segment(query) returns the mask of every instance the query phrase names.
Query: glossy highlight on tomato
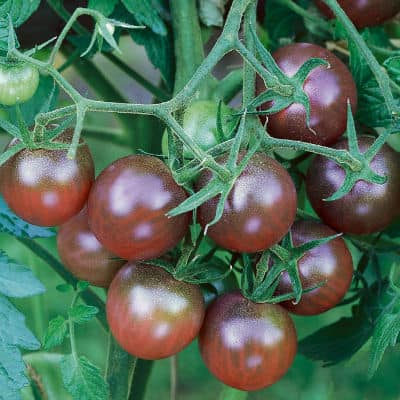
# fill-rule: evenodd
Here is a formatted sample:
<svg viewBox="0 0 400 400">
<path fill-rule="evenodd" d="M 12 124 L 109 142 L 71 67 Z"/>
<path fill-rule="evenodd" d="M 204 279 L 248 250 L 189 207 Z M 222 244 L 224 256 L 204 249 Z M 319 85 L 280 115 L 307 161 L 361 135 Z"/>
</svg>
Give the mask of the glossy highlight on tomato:
<svg viewBox="0 0 400 400">
<path fill-rule="evenodd" d="M 171 173 L 162 161 L 152 156 L 144 155 L 132 155 L 120 159 L 114 162 L 103 171 L 96 180 L 91 191 L 88 202 L 89 225 L 97 238 L 106 248 L 122 258 L 130 260 L 146 260 L 158 257 L 175 247 L 188 231 L 191 215 L 189 213 L 170 218 L 165 214 L 187 198 L 186 192 L 174 181 Z"/>
<path fill-rule="evenodd" d="M 320 58 L 326 60 L 330 66 L 320 66 L 312 70 L 304 82 L 303 87 L 305 92 L 309 98 L 311 110 L 310 119 L 311 130 L 307 127 L 305 110 L 303 105 L 296 103 L 291 105 L 283 110 L 268 117 L 267 131 L 270 135 L 277 138 L 296 140 L 322 145 L 329 145 L 333 143 L 345 132 L 347 124 L 347 100 L 349 99 L 354 113 L 357 106 L 357 92 L 355 83 L 350 72 L 344 63 L 331 52 L 324 48 L 314 44 L 302 43 L 293 43 L 279 49 L 272 54 L 278 65 L 286 75 L 292 77 L 304 63 L 313 58 Z M 257 83 L 257 94 L 262 93 L 265 89 L 264 81 L 258 76 Z M 260 109 L 268 109 L 271 104 L 266 104 Z M 266 117 L 260 117 L 264 121 Z"/>
<path fill-rule="evenodd" d="M 353 270 L 353 266 L 351 254 L 343 238 L 339 237 L 326 243 L 307 251 L 297 264 L 303 289 L 308 289 L 323 283 L 324 285 L 304 294 L 298 304 L 293 304 L 293 300 L 283 302 L 281 305 L 291 312 L 300 315 L 315 315 L 326 311 L 334 307 L 342 300 L 350 286 L 352 280 Z M 295 222 L 291 228 L 291 233 L 294 247 L 296 247 L 314 240 L 335 235 L 335 231 L 323 224 L 313 221 L 300 220 Z M 287 294 L 293 292 L 292 286 L 287 271 L 282 276 L 275 295 Z"/>
<path fill-rule="evenodd" d="M 207 235 L 211 238 L 221 247 L 232 251 L 249 253 L 262 251 L 277 243 L 288 231 L 295 218 L 297 205 L 297 196 L 294 184 L 289 174 L 278 162 L 262 153 L 256 153 L 252 158 L 243 172 L 236 181 L 226 201 L 222 217 L 218 222 L 208 228 Z M 216 212 L 218 198 L 216 197 L 201 205 L 198 209 L 198 220 L 203 227 L 213 220 Z M 195 189 L 200 190 L 214 178 L 210 171 L 206 170 L 201 173 Z M 226 162 L 227 157 L 223 156 L 217 161 L 222 164 Z M 238 159 L 241 160 L 245 153 L 241 152 Z"/>
<path fill-rule="evenodd" d="M 395 16 L 396 14 L 400 12 L 400 0 L 338 0 L 338 3 L 354 24 L 359 29 L 371 26 L 379 25 Z M 319 0 L 315 0 L 315 3 L 322 13 L 329 18 L 334 18 L 334 14 L 329 7 Z"/>
<path fill-rule="evenodd" d="M 152 360 L 168 357 L 179 352 L 194 340 L 198 333 L 203 322 L 205 311 L 203 296 L 198 286 L 175 280 L 167 271 L 152 265 L 129 263 L 118 272 L 109 289 L 106 307 L 107 317 L 112 334 L 123 348 L 131 354 L 140 358 Z"/>
<path fill-rule="evenodd" d="M 13 105 L 25 102 L 31 98 L 35 93 L 39 84 L 39 73 L 37 69 L 29 64 L 19 63 L 4 64 L 0 63 L 0 104 L 8 106 L 13 106 Z"/>
<path fill-rule="evenodd" d="M 219 380 L 228 385 L 241 390 L 250 391 L 258 390 L 271 385 L 280 379 L 290 367 L 295 357 L 297 349 L 297 336 L 293 322 L 285 309 L 278 305 L 270 304 L 258 304 L 246 299 L 238 290 L 222 295 L 209 306 L 199 337 L 199 346 L 202 357 L 207 367 Z"/>
<path fill-rule="evenodd" d="M 316 156 L 308 169 L 306 180 L 306 188 L 308 197 L 315 211 L 325 223 L 338 232 L 357 234 L 368 234 L 381 231 L 393 222 L 396 217 L 400 215 L 400 159 L 395 151 L 385 144 L 373 159 L 371 165 L 373 171 L 382 176 L 387 176 L 387 182 L 381 185 L 360 180 L 355 185 L 350 192 L 340 199 L 333 201 L 323 201 L 341 188 L 345 175 L 343 168 L 331 160 L 321 156 Z M 358 140 L 359 149 L 363 153 L 375 142 L 373 137 L 359 135 Z M 347 139 L 343 139 L 333 146 L 334 149 L 348 149 Z"/>
<path fill-rule="evenodd" d="M 85 208 L 78 214 L 62 225 L 59 230 L 57 236 L 57 246 L 60 257 L 65 267 L 77 278 L 81 280 L 87 281 L 96 286 L 108 288 L 117 272 L 126 262 L 120 259 L 105 248 L 97 239 L 89 227 L 88 222 L 87 210 Z"/>
<path fill-rule="evenodd" d="M 94 164 L 88 145 L 82 145 L 78 147 L 75 159 L 68 159 L 67 150 L 27 149 L 22 150 L 12 157 L 0 167 L 0 191 L 9 207 L 20 217 L 26 221 L 36 225 L 45 226 L 54 226 L 62 224 L 80 211 L 86 202 L 91 186 L 94 180 Z M 64 143 L 68 143 L 72 140 L 73 130 L 67 130 L 55 140 Z M 16 144 L 17 140 L 13 139 L 7 148 L 11 147 Z"/>
</svg>

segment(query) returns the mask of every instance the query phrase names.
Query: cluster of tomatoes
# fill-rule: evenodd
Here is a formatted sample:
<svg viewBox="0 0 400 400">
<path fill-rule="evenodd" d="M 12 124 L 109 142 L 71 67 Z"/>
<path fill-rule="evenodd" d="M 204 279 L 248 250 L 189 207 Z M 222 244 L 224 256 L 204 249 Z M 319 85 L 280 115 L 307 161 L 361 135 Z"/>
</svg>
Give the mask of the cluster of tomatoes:
<svg viewBox="0 0 400 400">
<path fill-rule="evenodd" d="M 166 214 L 189 196 L 176 182 L 164 162 L 150 155 L 133 155 L 116 160 L 95 179 L 93 161 L 88 147 L 81 143 L 74 160 L 68 159 L 66 150 L 22 149 L 0 167 L 0 190 L 9 207 L 24 220 L 40 226 L 60 226 L 57 237 L 58 251 L 65 266 L 78 278 L 108 289 L 107 316 L 112 334 L 127 352 L 144 359 L 160 359 L 178 353 L 198 336 L 201 355 L 210 371 L 225 384 L 244 390 L 257 390 L 272 384 L 285 374 L 295 358 L 297 346 L 296 330 L 288 312 L 304 315 L 314 315 L 329 310 L 342 300 L 351 283 L 353 268 L 351 255 L 343 238 L 337 237 L 306 252 L 296 261 L 303 288 L 308 289 L 296 305 L 291 299 L 278 304 L 257 303 L 247 298 L 238 290 L 222 294 L 207 307 L 200 286 L 179 280 L 150 261 L 168 254 L 188 234 L 192 223 L 192 212 L 169 218 Z M 220 220 L 208 228 L 207 234 L 217 246 L 233 253 L 260 253 L 278 243 L 290 232 L 293 249 L 311 241 L 332 236 L 337 232 L 365 234 L 381 231 L 400 214 L 400 161 L 395 152 L 385 144 L 372 160 L 370 167 L 374 172 L 388 178 L 383 185 L 359 180 L 351 191 L 338 200 L 326 201 L 343 183 L 345 172 L 341 166 L 322 156 L 315 157 L 309 168 L 306 179 L 306 190 L 311 204 L 323 222 L 296 220 L 297 192 L 291 177 L 280 163 L 260 151 L 254 155 L 231 189 Z M 334 54 L 317 45 L 296 43 L 281 48 L 274 55 L 275 61 L 287 76 L 293 76 L 303 64 L 312 58 L 323 58 L 330 66 L 321 66 L 311 71 L 303 85 L 311 104 L 310 126 L 307 126 L 304 108 L 296 103 L 269 117 L 266 126 L 271 136 L 330 146 L 339 150 L 348 148 L 347 140 L 341 137 L 346 129 L 348 100 L 355 112 L 357 105 L 357 90 L 349 70 Z M 214 219 L 219 198 L 212 198 L 197 209 L 197 220 L 204 229 Z M 283 271 L 276 291 L 278 295 L 291 293 L 293 289 L 288 273 Z M 184 116 L 184 126 L 195 120 L 196 134 L 201 135 L 202 121 L 193 107 Z M 205 169 L 193 185 L 196 192 L 213 180 L 213 173 Z M 361 153 L 365 153 L 374 141 L 374 137 L 359 135 L 358 144 Z M 193 139 L 206 150 L 216 144 L 215 137 L 208 135 L 206 140 L 193 134 Z M 73 132 L 66 130 L 56 139 L 64 144 L 71 141 Z M 257 83 L 258 94 L 266 88 L 260 79 Z M 228 157 L 222 156 L 216 160 L 223 165 Z M 239 161 L 247 154 L 244 149 L 239 155 Z M 288 261 L 295 257 L 288 248 Z M 201 112 L 205 110 L 206 103 L 199 103 Z M 19 144 L 14 139 L 7 149 Z"/>
</svg>

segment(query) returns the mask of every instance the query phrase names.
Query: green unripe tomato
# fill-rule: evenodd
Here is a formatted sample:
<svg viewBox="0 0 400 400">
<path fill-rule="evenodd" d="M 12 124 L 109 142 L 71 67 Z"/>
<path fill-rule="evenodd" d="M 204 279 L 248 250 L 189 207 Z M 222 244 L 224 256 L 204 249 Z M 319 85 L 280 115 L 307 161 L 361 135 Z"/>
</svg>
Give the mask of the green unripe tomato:
<svg viewBox="0 0 400 400">
<path fill-rule="evenodd" d="M 36 92 L 39 82 L 39 73 L 37 69 L 29 65 L 23 63 L 13 64 L 0 64 L 0 104 L 8 106 L 13 106 L 13 105 L 25 102 L 31 98 Z"/>
<path fill-rule="evenodd" d="M 183 119 L 183 128 L 190 138 L 194 140 L 202 149 L 206 151 L 218 144 L 217 122 L 218 108 L 218 103 L 214 101 L 204 100 L 199 101 L 195 101 L 189 105 L 185 112 Z M 222 124 L 225 134 L 230 134 L 233 127 L 233 123 L 230 117 L 232 110 L 227 106 L 222 103 L 221 110 L 221 114 Z M 162 151 L 164 155 L 168 155 L 168 136 L 167 131 L 165 131 L 162 140 Z M 193 158 L 193 153 L 185 145 L 184 150 L 184 158 Z"/>
</svg>

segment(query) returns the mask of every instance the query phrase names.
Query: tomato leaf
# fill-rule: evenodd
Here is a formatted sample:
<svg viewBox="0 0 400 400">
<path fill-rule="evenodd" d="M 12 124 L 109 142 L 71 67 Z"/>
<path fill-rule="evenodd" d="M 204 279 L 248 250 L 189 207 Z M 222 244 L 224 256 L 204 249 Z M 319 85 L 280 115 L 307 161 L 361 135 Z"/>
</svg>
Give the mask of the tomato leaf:
<svg viewBox="0 0 400 400">
<path fill-rule="evenodd" d="M 9 300 L 4 296 L 13 297 L 29 297 L 34 295 L 43 293 L 45 289 L 41 283 L 36 279 L 28 268 L 17 264 L 8 258 L 5 253 L 1 253 L 0 296 L 0 384 L 1 390 L 0 397 L 7 400 L 16 399 L 20 399 L 19 390 L 29 383 L 25 375 L 25 365 L 22 358 L 20 348 L 28 350 L 37 350 L 40 346 L 40 344 L 29 329 L 25 326 L 25 316 L 19 312 Z"/>
<path fill-rule="evenodd" d="M 7 233 L 19 238 L 40 238 L 51 237 L 55 235 L 55 233 L 52 229 L 35 226 L 28 223 L 18 217 L 9 209 L 1 196 L 0 197 L 0 232 Z"/>
<path fill-rule="evenodd" d="M 67 322 L 62 316 L 58 316 L 50 321 L 49 325 L 44 337 L 43 342 L 43 349 L 48 350 L 63 343 L 64 339 L 66 338 L 67 332 L 68 327 Z"/>
<path fill-rule="evenodd" d="M 86 357 L 82 356 L 77 359 L 72 355 L 66 355 L 61 361 L 61 369 L 64 386 L 72 396 L 74 400 L 109 400 L 109 388 L 101 373 L 100 369 L 91 363 Z"/>
<path fill-rule="evenodd" d="M 94 318 L 99 311 L 97 307 L 80 304 L 82 305 L 77 305 L 73 307 L 73 308 L 69 310 L 69 316 L 71 319 L 73 323 L 81 324 L 89 322 L 90 320 Z"/>
<path fill-rule="evenodd" d="M 102 13 L 106 17 L 110 15 L 114 10 L 118 2 L 118 0 L 89 0 L 88 4 L 88 8 L 96 10 Z"/>
</svg>

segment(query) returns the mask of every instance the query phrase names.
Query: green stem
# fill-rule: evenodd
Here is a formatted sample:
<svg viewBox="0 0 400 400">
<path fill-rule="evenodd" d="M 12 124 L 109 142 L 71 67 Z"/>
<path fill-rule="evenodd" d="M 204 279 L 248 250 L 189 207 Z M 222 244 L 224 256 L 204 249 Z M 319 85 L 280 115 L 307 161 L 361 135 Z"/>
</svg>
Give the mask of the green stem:
<svg viewBox="0 0 400 400">
<path fill-rule="evenodd" d="M 132 383 L 128 400 L 140 400 L 144 399 L 148 380 L 149 380 L 154 363 L 153 361 L 147 360 L 137 359 L 136 367 L 134 371 L 132 379 Z"/>
<path fill-rule="evenodd" d="M 69 334 L 71 349 L 72 355 L 76 362 L 78 362 L 78 355 L 76 343 L 75 330 L 75 325 L 71 318 L 70 317 L 68 321 L 69 329 Z M 73 297 L 73 299 L 71 303 L 71 309 L 75 306 L 79 297 L 81 293 L 78 291 L 76 291 Z"/>
<path fill-rule="evenodd" d="M 396 116 L 400 113 L 391 92 L 389 79 L 386 73 L 382 69 L 380 65 L 363 39 L 354 25 L 340 6 L 336 0 L 323 0 L 326 5 L 331 9 L 348 34 L 349 39 L 353 41 L 369 66 L 376 79 L 381 90 L 381 92 L 385 100 L 385 104 L 391 115 Z"/>
<path fill-rule="evenodd" d="M 28 248 L 40 258 L 44 261 L 58 274 L 68 283 L 76 287 L 78 281 L 70 272 L 66 270 L 63 266 L 54 256 L 38 243 L 30 239 L 24 238 L 17 238 L 18 241 Z M 104 301 L 96 294 L 90 289 L 89 289 L 80 294 L 82 298 L 87 304 L 95 306 L 99 309 L 99 314 L 98 312 L 97 317 L 102 326 L 107 330 L 108 329 L 108 325 L 105 313 L 105 308 Z"/>
<path fill-rule="evenodd" d="M 176 72 L 174 92 L 175 94 L 183 88 L 191 78 L 204 59 L 204 53 L 200 26 L 198 18 L 196 0 L 171 0 L 170 4 L 174 35 L 176 66 Z"/>
<path fill-rule="evenodd" d="M 177 374 L 178 368 L 178 362 L 177 355 L 173 355 L 175 356 L 170 357 L 170 400 L 176 400 L 177 398 L 177 394 L 178 372 Z"/>
<path fill-rule="evenodd" d="M 128 397 L 131 383 L 137 363 L 137 358 L 124 351 L 115 340 L 110 333 L 109 344 L 106 373 L 106 378 L 110 387 L 111 399 L 127 399 Z"/>
</svg>

